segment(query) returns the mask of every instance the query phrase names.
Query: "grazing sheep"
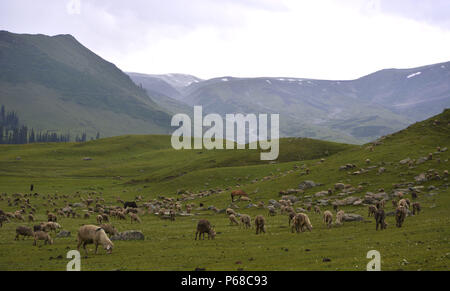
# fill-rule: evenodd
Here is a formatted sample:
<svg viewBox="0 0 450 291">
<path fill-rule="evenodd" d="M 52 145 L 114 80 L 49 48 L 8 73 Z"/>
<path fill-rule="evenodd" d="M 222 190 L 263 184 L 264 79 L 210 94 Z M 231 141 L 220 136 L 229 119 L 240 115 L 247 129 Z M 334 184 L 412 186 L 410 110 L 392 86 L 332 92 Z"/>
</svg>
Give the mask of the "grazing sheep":
<svg viewBox="0 0 450 291">
<path fill-rule="evenodd" d="M 402 206 L 398 206 L 395 213 L 396 225 L 396 226 L 400 228 L 402 225 L 406 217 L 407 211 L 406 207 Z"/>
<path fill-rule="evenodd" d="M 119 233 L 115 227 L 113 225 L 109 224 L 103 224 L 99 226 L 101 228 L 108 234 L 111 236 L 116 235 Z"/>
<path fill-rule="evenodd" d="M 331 212 L 327 210 L 326 210 L 323 215 L 323 220 L 325 224 L 326 224 L 328 228 L 330 228 L 332 224 L 333 216 Z"/>
<path fill-rule="evenodd" d="M 416 215 L 417 212 L 417 216 L 421 210 L 421 206 L 420 203 L 416 202 L 415 202 L 412 204 L 413 212 L 412 211 L 413 215 Z"/>
<path fill-rule="evenodd" d="M 248 197 L 244 196 L 241 196 L 240 199 L 240 201 L 249 202 L 253 201 Z"/>
<path fill-rule="evenodd" d="M 267 208 L 269 211 L 269 216 L 274 216 L 276 215 L 276 211 L 275 207 L 271 206 L 268 206 Z"/>
<path fill-rule="evenodd" d="M 16 219 L 21 221 L 25 221 L 25 220 L 22 215 L 22 214 L 19 213 L 15 213 L 14 215 L 14 219 L 15 217 Z"/>
<path fill-rule="evenodd" d="M 294 232 L 294 228 L 295 229 L 297 233 L 302 232 L 306 229 L 305 228 L 310 231 L 312 230 L 312 225 L 307 214 L 303 213 L 298 213 L 293 219 L 291 228 L 291 232 Z"/>
<path fill-rule="evenodd" d="M 401 206 L 406 208 L 407 209 L 409 208 L 410 204 L 410 203 L 408 199 L 402 199 L 398 202 L 398 206 Z"/>
<path fill-rule="evenodd" d="M 97 220 L 97 224 L 101 224 L 103 220 L 103 219 L 102 215 L 97 215 L 96 220 Z"/>
<path fill-rule="evenodd" d="M 208 239 L 214 239 L 216 234 L 215 230 L 213 228 L 208 220 L 203 219 L 199 221 L 197 225 L 197 229 L 195 237 L 195 240 L 197 240 L 197 236 L 199 233 L 199 240 L 201 237 L 203 233 L 203 241 L 206 233 L 208 234 Z"/>
<path fill-rule="evenodd" d="M 322 214 L 321 213 L 320 207 L 316 205 L 315 207 L 314 205 L 314 212 L 318 214 Z"/>
<path fill-rule="evenodd" d="M 18 240 L 20 235 L 24 236 L 23 237 L 24 240 L 26 236 L 33 237 L 34 235 L 34 233 L 32 229 L 26 226 L 18 226 L 16 229 L 16 235 L 15 240 Z"/>
<path fill-rule="evenodd" d="M 53 222 L 48 222 L 44 224 L 43 225 L 44 231 L 54 231 L 56 233 L 57 230 L 60 229 L 61 229 L 61 225 L 57 224 L 59 223 Z"/>
<path fill-rule="evenodd" d="M 228 216 L 234 214 L 232 215 L 236 215 L 235 211 L 233 209 L 229 208 L 227 208 L 226 211 L 226 213 Z"/>
<path fill-rule="evenodd" d="M 48 221 L 51 222 L 57 222 L 57 217 L 56 215 L 52 213 L 48 213 Z"/>
<path fill-rule="evenodd" d="M 88 244 L 95 244 L 95 254 L 97 254 L 98 246 L 100 243 L 109 255 L 111 254 L 114 246 L 108 237 L 105 231 L 100 227 L 93 225 L 85 225 L 81 226 L 78 232 L 78 240 L 77 251 L 82 244 L 87 256 L 88 252 L 86 246 Z"/>
<path fill-rule="evenodd" d="M 34 241 L 33 245 L 36 246 L 38 240 L 44 240 L 44 244 L 50 243 L 48 244 L 52 245 L 53 244 L 53 240 L 52 239 L 48 233 L 43 231 L 38 231 L 34 232 Z"/>
<path fill-rule="evenodd" d="M 292 220 L 296 215 L 295 211 L 292 211 L 288 213 L 288 223 L 290 227 L 291 223 Z"/>
<path fill-rule="evenodd" d="M 0 215 L 0 226 L 1 228 L 4 222 L 8 222 L 9 220 L 6 215 Z"/>
<path fill-rule="evenodd" d="M 241 216 L 241 226 L 244 226 L 246 228 L 251 228 L 251 219 L 249 215 L 243 214 Z"/>
<path fill-rule="evenodd" d="M 234 225 L 235 223 L 235 225 L 239 225 L 239 224 L 237 220 L 235 215 L 231 214 L 230 216 L 229 214 L 230 225 Z"/>
<path fill-rule="evenodd" d="M 373 205 L 369 205 L 368 210 L 368 217 L 370 217 L 376 213 L 377 209 L 378 208 Z"/>
<path fill-rule="evenodd" d="M 109 215 L 107 214 L 101 214 L 103 222 L 104 221 L 105 222 L 109 222 Z"/>
<path fill-rule="evenodd" d="M 376 224 L 376 230 L 378 230 L 379 225 L 380 227 L 381 230 L 386 229 L 387 225 L 385 222 L 385 217 L 386 217 L 385 213 L 383 209 L 377 209 L 375 213 L 374 212 L 374 216 Z"/>
<path fill-rule="evenodd" d="M 142 222 L 138 215 L 133 213 L 130 213 L 131 221 L 132 224 L 134 220 L 136 222 L 138 223 L 141 223 Z"/>
<path fill-rule="evenodd" d="M 234 201 L 234 197 L 238 196 L 240 200 L 243 197 L 248 197 L 248 195 L 242 190 L 235 190 L 231 192 L 231 198 L 233 203 Z"/>
<path fill-rule="evenodd" d="M 394 199 L 392 201 L 392 205 L 394 209 L 396 209 L 398 205 L 398 201 Z"/>
<path fill-rule="evenodd" d="M 343 210 L 340 210 L 336 215 L 336 222 L 334 222 L 338 225 L 341 225 L 343 222 L 343 220 L 345 213 Z"/>
<path fill-rule="evenodd" d="M 256 234 L 260 234 L 258 233 L 263 232 L 265 233 L 265 218 L 261 215 L 259 215 L 255 217 L 255 222 Z"/>
</svg>

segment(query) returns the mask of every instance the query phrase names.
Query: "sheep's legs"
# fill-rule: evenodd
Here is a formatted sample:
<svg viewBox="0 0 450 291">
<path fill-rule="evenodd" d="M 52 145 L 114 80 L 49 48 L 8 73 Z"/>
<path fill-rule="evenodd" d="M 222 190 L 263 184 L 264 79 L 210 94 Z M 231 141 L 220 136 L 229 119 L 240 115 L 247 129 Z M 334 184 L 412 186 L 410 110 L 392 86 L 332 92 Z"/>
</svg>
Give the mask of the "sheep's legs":
<svg viewBox="0 0 450 291">
<path fill-rule="evenodd" d="M 98 243 L 96 243 L 95 246 L 95 254 L 97 254 L 98 248 Z"/>
</svg>

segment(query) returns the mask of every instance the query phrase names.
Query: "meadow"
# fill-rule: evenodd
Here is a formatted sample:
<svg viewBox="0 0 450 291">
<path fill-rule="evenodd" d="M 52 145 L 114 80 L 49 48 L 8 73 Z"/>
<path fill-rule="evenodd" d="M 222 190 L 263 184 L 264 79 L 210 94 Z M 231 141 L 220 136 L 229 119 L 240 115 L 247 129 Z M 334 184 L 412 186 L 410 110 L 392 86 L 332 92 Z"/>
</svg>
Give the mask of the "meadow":
<svg viewBox="0 0 450 291">
<path fill-rule="evenodd" d="M 285 138 L 280 140 L 280 158 L 275 162 L 259 161 L 259 150 L 187 150 L 175 151 L 170 147 L 170 136 L 122 136 L 83 143 L 15 145 L 0 145 L 0 193 L 8 193 L 0 202 L 0 210 L 13 213 L 21 207 L 7 202 L 13 193 L 28 193 L 32 183 L 40 196 L 29 200 L 36 209 L 36 222 L 21 222 L 14 219 L 0 227 L 0 270 L 66 270 L 66 252 L 76 248 L 76 232 L 82 224 L 96 224 L 95 215 L 88 219 L 58 217 L 58 223 L 73 234 L 67 238 L 54 238 L 55 244 L 34 247 L 30 238 L 14 242 L 15 228 L 20 225 L 32 226 L 47 219 L 45 211 L 81 201 L 73 195 L 80 192 L 82 197 L 102 197 L 107 205 L 120 205 L 117 200 L 133 201 L 138 195 L 144 197 L 138 204 L 160 197 L 181 198 L 180 193 L 197 193 L 210 190 L 217 192 L 206 197 L 182 202 L 196 204 L 192 216 L 177 216 L 175 221 L 163 220 L 153 214 L 140 215 L 143 222 L 138 224 L 112 219 L 111 223 L 120 231 L 139 230 L 146 236 L 144 241 L 115 241 L 114 252 L 110 256 L 102 250 L 95 256 L 91 244 L 88 257 L 82 252 L 81 270 L 193 270 L 200 267 L 209 270 L 365 270 L 369 260 L 365 257 L 369 250 L 378 250 L 381 255 L 381 270 L 448 270 L 450 255 L 450 215 L 450 183 L 443 173 L 449 169 L 449 151 L 437 152 L 437 147 L 450 147 L 450 110 L 445 110 L 442 114 L 380 139 L 371 152 L 368 145 L 357 146 L 300 138 Z M 294 208 L 317 204 L 319 199 L 340 200 L 349 196 L 364 197 L 367 192 L 377 193 L 381 187 L 389 194 L 400 188 L 406 188 L 395 184 L 413 183 L 420 188 L 417 201 L 423 206 L 420 215 L 408 216 L 402 228 L 396 228 L 393 216 L 387 216 L 388 228 L 382 231 L 375 231 L 375 220 L 367 215 L 367 205 L 339 207 L 346 212 L 362 215 L 365 221 L 347 222 L 328 229 L 322 221 L 322 215 L 307 211 L 314 229 L 310 232 L 291 233 L 285 213 L 269 217 L 267 208 L 249 207 L 249 202 L 235 202 L 235 211 L 253 217 L 261 213 L 266 219 L 266 234 L 256 235 L 254 228 L 246 230 L 230 224 L 227 215 L 207 210 L 210 205 L 222 210 L 231 206 L 230 191 L 243 188 L 249 195 L 253 204 L 263 201 L 267 207 L 271 199 L 280 200 L 279 191 L 296 188 L 305 180 L 312 180 L 318 185 L 301 194 Z M 202 218 L 211 221 L 217 232 L 216 240 L 194 240 L 197 221 Z M 362 189 L 347 194 L 337 191 L 325 197 L 316 197 L 314 193 L 332 188 L 335 183 L 345 183 Z M 442 179 L 416 183 L 414 177 L 430 170 L 438 172 Z M 54 200 L 57 206 L 47 207 L 42 205 L 48 201 L 41 196 L 55 195 L 66 195 L 70 198 Z M 398 163 L 404 159 L 426 157 L 433 152 L 433 159 L 411 165 Z M 351 163 L 357 165 L 357 169 L 342 171 L 338 167 Z M 385 207 L 387 212 L 394 210 L 389 200 Z M 360 174 L 351 174 L 362 167 L 368 171 Z M 332 210 L 332 205 L 321 206 L 321 210 Z M 379 167 L 384 167 L 386 172 L 378 173 Z M 80 215 L 86 209 L 76 209 Z"/>
</svg>

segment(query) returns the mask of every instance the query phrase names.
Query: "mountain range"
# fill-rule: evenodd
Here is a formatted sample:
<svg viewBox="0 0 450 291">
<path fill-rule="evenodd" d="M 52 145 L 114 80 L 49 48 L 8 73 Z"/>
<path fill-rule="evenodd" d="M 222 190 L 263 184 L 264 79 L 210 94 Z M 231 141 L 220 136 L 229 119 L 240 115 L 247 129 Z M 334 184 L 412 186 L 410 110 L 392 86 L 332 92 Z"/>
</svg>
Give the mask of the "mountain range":
<svg viewBox="0 0 450 291">
<path fill-rule="evenodd" d="M 439 113 L 450 106 L 450 62 L 407 69 L 390 69 L 382 70 L 355 80 L 322 80 L 288 77 L 239 78 L 227 76 L 205 80 L 186 74 L 154 75 L 121 71 L 117 66 L 103 59 L 82 45 L 72 35 L 58 35 L 54 36 L 22 34 L 0 31 L 0 103 L 9 109 L 17 111 L 23 122 L 29 126 L 39 129 L 76 133 L 86 132 L 92 137 L 99 131 L 103 137 L 127 134 L 169 134 L 174 130 L 170 126 L 171 116 L 177 113 L 192 114 L 192 105 L 202 105 L 204 114 L 213 113 L 224 115 L 228 113 L 280 113 L 280 136 L 296 136 L 343 142 L 361 144 L 404 128 L 411 124 Z"/>
</svg>

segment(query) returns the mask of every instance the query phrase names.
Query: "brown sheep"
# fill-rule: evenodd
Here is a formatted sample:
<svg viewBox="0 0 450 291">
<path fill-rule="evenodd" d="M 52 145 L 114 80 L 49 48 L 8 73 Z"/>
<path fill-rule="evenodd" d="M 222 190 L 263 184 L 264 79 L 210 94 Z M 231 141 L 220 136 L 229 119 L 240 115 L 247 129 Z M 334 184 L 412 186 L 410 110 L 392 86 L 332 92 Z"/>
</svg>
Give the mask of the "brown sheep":
<svg viewBox="0 0 450 291">
<path fill-rule="evenodd" d="M 396 222 L 396 226 L 400 228 L 402 225 L 405 219 L 407 214 L 407 210 L 406 207 L 402 206 L 398 206 L 395 213 Z"/>
<path fill-rule="evenodd" d="M 236 215 L 235 211 L 233 209 L 229 208 L 227 208 L 226 211 L 226 213 L 228 216 L 234 214 L 232 215 Z"/>
<path fill-rule="evenodd" d="M 205 220 L 203 219 L 199 221 L 197 225 L 197 229 L 195 237 L 195 240 L 197 240 L 198 233 L 199 235 L 199 240 L 201 237 L 203 233 L 203 241 L 206 233 L 208 234 L 208 239 L 214 239 L 216 235 L 216 233 L 215 231 L 208 220 Z"/>
<path fill-rule="evenodd" d="M 133 213 L 130 213 L 131 223 L 133 223 L 133 221 L 138 222 L 136 223 L 140 223 L 142 222 L 138 215 Z"/>
<path fill-rule="evenodd" d="M 38 231 L 34 232 L 34 241 L 33 245 L 36 246 L 38 240 L 44 240 L 44 241 L 45 246 L 48 242 L 51 246 L 53 244 L 53 240 L 52 239 L 48 233 L 43 231 Z"/>
<path fill-rule="evenodd" d="M 103 224 L 98 227 L 101 227 L 103 229 L 104 229 L 105 232 L 111 236 L 116 235 L 119 233 L 115 227 L 113 225 L 109 224 Z"/>
<path fill-rule="evenodd" d="M 316 205 L 315 207 L 314 205 L 314 212 L 318 214 L 322 214 L 321 213 L 320 207 Z"/>
<path fill-rule="evenodd" d="M 242 190 L 235 190 L 231 192 L 231 196 L 232 202 L 234 202 L 234 198 L 237 196 L 238 196 L 240 200 L 243 197 L 248 197 L 248 195 Z"/>
<path fill-rule="evenodd" d="M 20 235 L 24 236 L 23 237 L 24 240 L 26 236 L 33 237 L 34 235 L 34 233 L 32 229 L 28 227 L 24 226 L 18 226 L 16 229 L 16 235 L 15 240 L 18 240 Z"/>
<path fill-rule="evenodd" d="M 246 228 L 251 228 L 251 219 L 249 215 L 243 214 L 241 216 L 241 226 L 244 226 Z"/>
<path fill-rule="evenodd" d="M 323 220 L 325 224 L 326 224 L 328 228 L 330 228 L 332 224 L 333 216 L 331 212 L 327 210 L 326 210 L 323 215 Z"/>
<path fill-rule="evenodd" d="M 386 229 L 387 225 L 385 222 L 385 213 L 383 209 L 377 209 L 375 213 L 374 212 L 374 216 L 376 223 L 376 230 L 378 230 L 379 225 L 381 230 Z"/>
<path fill-rule="evenodd" d="M 48 213 L 48 221 L 51 222 L 57 222 L 57 217 L 56 215 L 52 213 Z"/>
<path fill-rule="evenodd" d="M 230 225 L 239 225 L 238 221 L 237 220 L 235 215 L 233 214 L 231 214 L 229 215 Z"/>
<path fill-rule="evenodd" d="M 377 207 L 376 207 L 373 205 L 369 205 L 368 208 L 368 217 L 370 217 L 374 215 L 375 215 L 376 211 L 377 211 Z"/>
<path fill-rule="evenodd" d="M 420 203 L 416 202 L 415 201 L 412 205 L 413 210 L 412 214 L 415 215 L 416 215 L 417 212 L 417 216 L 421 210 L 421 206 Z"/>
<path fill-rule="evenodd" d="M 288 223 L 290 227 L 291 224 L 292 219 L 296 216 L 296 213 L 293 211 L 292 211 L 288 213 Z"/>
<path fill-rule="evenodd" d="M 306 229 L 305 228 L 310 231 L 312 230 L 312 225 L 310 221 L 308 216 L 304 213 L 298 213 L 293 219 L 291 228 L 291 232 L 294 232 L 294 228 L 295 229 L 297 233 L 302 232 Z"/>
<path fill-rule="evenodd" d="M 263 232 L 265 233 L 265 218 L 261 215 L 259 215 L 255 217 L 255 222 L 256 234 Z"/>
<path fill-rule="evenodd" d="M 97 220 L 97 224 L 101 224 L 103 220 L 103 219 L 102 215 L 97 215 L 96 220 Z"/>
<path fill-rule="evenodd" d="M 343 223 L 343 219 L 345 214 L 343 210 L 340 210 L 336 215 L 336 222 L 334 222 L 338 225 L 341 225 Z"/>
<path fill-rule="evenodd" d="M 112 251 L 114 244 L 111 242 L 106 233 L 103 229 L 97 226 L 93 225 L 85 225 L 81 226 L 78 232 L 78 240 L 77 251 L 82 244 L 87 256 L 88 252 L 85 245 L 89 244 L 95 244 L 95 254 L 97 254 L 98 246 L 100 243 L 109 255 Z"/>
</svg>

